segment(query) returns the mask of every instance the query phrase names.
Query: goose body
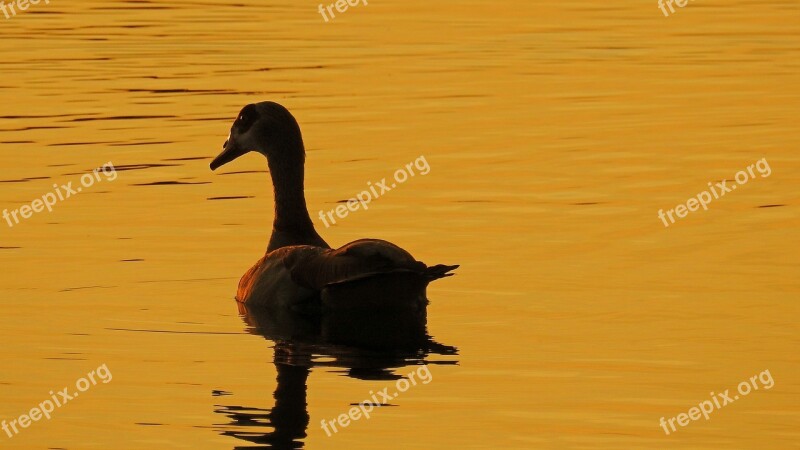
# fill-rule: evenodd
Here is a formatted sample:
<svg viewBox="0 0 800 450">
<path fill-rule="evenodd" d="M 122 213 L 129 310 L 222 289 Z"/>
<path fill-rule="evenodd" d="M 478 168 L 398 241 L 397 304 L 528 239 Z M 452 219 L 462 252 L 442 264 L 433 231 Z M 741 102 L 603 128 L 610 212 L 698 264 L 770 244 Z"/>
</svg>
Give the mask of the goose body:
<svg viewBox="0 0 800 450">
<path fill-rule="evenodd" d="M 236 299 L 249 307 L 286 309 L 311 314 L 331 310 L 354 309 L 423 309 L 427 303 L 426 288 L 431 281 L 448 276 L 457 266 L 438 265 L 430 267 L 414 258 L 405 250 L 389 242 L 377 239 L 362 239 L 333 250 L 315 230 L 306 206 L 303 183 L 305 153 L 299 126 L 293 116 L 281 105 L 270 101 L 244 106 L 233 126 L 222 152 L 211 164 L 212 170 L 251 151 L 267 156 L 275 197 L 275 217 L 266 255 L 244 274 L 239 283 Z"/>
</svg>

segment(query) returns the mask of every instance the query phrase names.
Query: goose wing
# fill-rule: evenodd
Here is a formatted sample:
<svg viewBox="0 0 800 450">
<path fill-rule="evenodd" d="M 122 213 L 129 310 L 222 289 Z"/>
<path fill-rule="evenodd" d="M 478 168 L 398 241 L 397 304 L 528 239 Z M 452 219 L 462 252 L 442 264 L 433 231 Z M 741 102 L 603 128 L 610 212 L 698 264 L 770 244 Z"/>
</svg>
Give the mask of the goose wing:
<svg viewBox="0 0 800 450">
<path fill-rule="evenodd" d="M 425 264 L 414 259 L 408 252 L 389 242 L 376 239 L 362 239 L 347 244 L 336 250 L 324 249 L 318 247 L 298 246 L 284 256 L 284 264 L 296 284 L 315 290 L 321 290 L 330 285 L 352 281 L 386 273 L 409 272 L 427 276 L 428 268 Z"/>
</svg>

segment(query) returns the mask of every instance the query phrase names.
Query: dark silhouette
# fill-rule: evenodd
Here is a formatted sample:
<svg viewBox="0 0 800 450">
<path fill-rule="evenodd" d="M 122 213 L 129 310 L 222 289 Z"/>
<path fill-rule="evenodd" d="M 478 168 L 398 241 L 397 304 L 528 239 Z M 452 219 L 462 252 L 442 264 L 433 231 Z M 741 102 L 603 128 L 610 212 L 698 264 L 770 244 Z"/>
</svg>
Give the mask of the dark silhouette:
<svg viewBox="0 0 800 450">
<path fill-rule="evenodd" d="M 316 231 L 308 213 L 304 192 L 305 151 L 300 128 L 296 120 L 286 108 L 274 102 L 263 102 L 245 106 L 235 121 L 221 153 L 209 164 L 212 171 L 252 151 L 266 156 L 274 192 L 275 217 L 266 255 L 244 274 L 239 284 L 236 299 L 253 307 L 286 308 L 308 313 L 356 307 L 376 308 L 380 307 L 422 309 L 427 304 L 426 287 L 434 280 L 450 276 L 458 265 L 443 265 L 427 266 L 396 245 L 379 239 L 360 239 L 333 250 Z M 357 303 L 355 299 L 370 303 Z"/>
<path fill-rule="evenodd" d="M 238 405 L 218 405 L 215 411 L 229 418 L 229 423 L 218 426 L 219 433 L 256 444 L 252 446 L 238 446 L 234 449 L 276 448 L 289 449 L 302 448 L 310 420 L 306 397 L 309 376 L 313 367 L 339 367 L 347 369 L 346 376 L 359 379 L 395 380 L 403 376 L 394 372 L 404 367 L 425 364 L 457 364 L 457 360 L 433 361 L 427 359 L 432 355 L 457 355 L 457 348 L 436 343 L 426 332 L 426 311 L 351 311 L 346 314 L 304 315 L 289 311 L 277 312 L 249 309 L 241 303 L 236 303 L 250 333 L 262 336 L 274 344 L 274 362 L 277 372 L 277 385 L 274 392 L 274 406 L 269 409 L 255 408 Z M 342 399 L 343 411 L 353 402 L 364 399 Z"/>
</svg>

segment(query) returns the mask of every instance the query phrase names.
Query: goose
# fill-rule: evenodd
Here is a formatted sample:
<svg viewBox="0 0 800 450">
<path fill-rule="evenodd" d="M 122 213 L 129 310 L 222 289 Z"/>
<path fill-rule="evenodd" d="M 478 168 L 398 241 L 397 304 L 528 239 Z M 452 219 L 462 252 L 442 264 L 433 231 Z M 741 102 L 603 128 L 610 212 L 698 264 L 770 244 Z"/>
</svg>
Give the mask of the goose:
<svg viewBox="0 0 800 450">
<path fill-rule="evenodd" d="M 380 239 L 359 239 L 334 250 L 317 232 L 308 213 L 304 192 L 305 149 L 300 128 L 295 118 L 286 108 L 275 102 L 266 101 L 245 105 L 235 120 L 222 151 L 209 165 L 212 171 L 252 151 L 266 156 L 274 192 L 274 222 L 266 253 L 240 280 L 235 299 L 249 307 L 286 309 L 300 313 L 314 314 L 332 310 L 373 309 L 408 309 L 422 311 L 427 305 L 426 287 L 434 280 L 451 276 L 458 265 L 427 265 L 417 260 L 408 252 L 396 245 Z"/>
</svg>

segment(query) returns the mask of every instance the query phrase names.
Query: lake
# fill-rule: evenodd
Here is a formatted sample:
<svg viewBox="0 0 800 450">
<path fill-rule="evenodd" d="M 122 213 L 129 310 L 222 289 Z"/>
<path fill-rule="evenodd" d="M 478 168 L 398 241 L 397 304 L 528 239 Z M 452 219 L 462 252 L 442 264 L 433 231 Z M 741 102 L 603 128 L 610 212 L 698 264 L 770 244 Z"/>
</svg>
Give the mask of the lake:
<svg viewBox="0 0 800 450">
<path fill-rule="evenodd" d="M 454 448 L 552 449 L 625 448 L 798 448 L 798 346 L 800 138 L 796 118 L 800 101 L 800 5 L 781 1 L 737 2 L 697 0 L 665 17 L 656 2 L 529 2 L 374 0 L 341 11 L 310 1 L 51 1 L 0 18 L 0 208 L 10 213 L 0 221 L 0 343 L 0 420 L 17 422 L 0 436 L 4 449 Z M 317 230 L 334 247 L 366 236 L 392 241 L 428 264 L 461 264 L 456 276 L 431 283 L 426 321 L 383 316 L 331 318 L 321 322 L 249 314 L 233 301 L 239 277 L 264 254 L 274 216 L 271 183 L 264 158 L 249 154 L 212 173 L 209 168 L 243 105 L 264 100 L 278 101 L 294 113 L 306 142 L 306 199 Z M 319 217 L 422 157 L 429 167 L 327 227 Z M 414 349 L 390 355 L 338 345 L 356 321 L 378 336 L 415 339 Z M 658 217 L 723 180 L 738 188 L 671 222 Z M 742 381 L 753 391 L 688 424 L 680 415 L 724 393 L 740 395 Z M 735 175 L 764 158 L 770 169 L 738 185 Z M 47 402 L 66 402 L 38 420 L 19 419 Z M 343 427 L 337 418 L 356 407 L 360 418 Z"/>
</svg>

